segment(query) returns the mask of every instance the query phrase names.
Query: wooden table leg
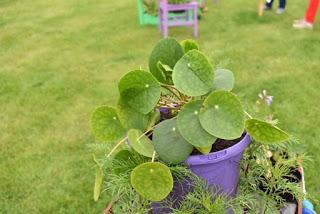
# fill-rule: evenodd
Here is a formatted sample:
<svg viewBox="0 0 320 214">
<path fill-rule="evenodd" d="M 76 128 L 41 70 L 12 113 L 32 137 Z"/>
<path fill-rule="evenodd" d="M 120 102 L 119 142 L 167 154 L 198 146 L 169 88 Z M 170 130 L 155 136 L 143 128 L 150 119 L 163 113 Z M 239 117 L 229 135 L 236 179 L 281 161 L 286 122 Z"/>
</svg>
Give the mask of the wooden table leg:
<svg viewBox="0 0 320 214">
<path fill-rule="evenodd" d="M 260 16 L 264 15 L 263 14 L 264 0 L 259 0 L 258 11 L 258 15 Z"/>
</svg>

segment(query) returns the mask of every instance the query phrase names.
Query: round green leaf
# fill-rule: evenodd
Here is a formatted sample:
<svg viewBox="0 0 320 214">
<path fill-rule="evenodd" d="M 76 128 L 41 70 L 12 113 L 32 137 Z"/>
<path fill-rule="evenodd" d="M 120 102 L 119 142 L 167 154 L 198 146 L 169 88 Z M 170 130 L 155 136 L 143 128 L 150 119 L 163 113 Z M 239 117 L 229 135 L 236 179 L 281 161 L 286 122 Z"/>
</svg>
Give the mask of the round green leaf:
<svg viewBox="0 0 320 214">
<path fill-rule="evenodd" d="M 142 196 L 147 199 L 153 201 L 160 201 L 167 197 L 173 188 L 173 178 L 169 168 L 163 164 L 158 162 L 150 162 L 148 163 L 144 163 L 138 166 L 132 171 L 131 176 L 131 184 L 134 189 Z"/>
<path fill-rule="evenodd" d="M 200 123 L 199 119 L 200 109 L 202 105 L 202 101 L 198 100 L 194 101 L 192 101 L 183 106 L 177 117 L 177 124 L 179 131 L 184 138 L 191 144 L 196 147 L 208 147 L 212 145 L 216 139 L 217 138 L 213 136 L 203 129 Z"/>
<path fill-rule="evenodd" d="M 128 130 L 131 129 L 138 129 L 142 131 L 144 131 L 147 129 L 151 115 L 152 114 L 143 114 L 137 111 L 128 105 L 126 104 L 120 99 L 117 106 L 117 113 L 119 117 L 120 121 L 124 128 Z"/>
<path fill-rule="evenodd" d="M 187 95 L 192 96 L 199 96 L 203 95 L 207 93 L 213 89 L 214 73 L 213 67 L 205 56 L 200 52 L 196 50 L 191 50 L 182 57 L 176 64 L 173 70 L 172 78 L 175 85 L 178 90 Z"/>
<path fill-rule="evenodd" d="M 154 48 L 149 58 L 149 68 L 151 73 L 156 77 L 158 81 L 163 82 L 161 83 L 171 84 L 172 80 L 171 79 L 166 77 L 162 70 L 158 67 L 158 63 L 159 61 L 163 64 L 168 66 L 171 68 L 173 68 L 177 61 L 183 56 L 184 52 L 181 46 L 175 39 L 171 38 L 166 38 L 161 40 L 160 40 L 156 46 Z"/>
<path fill-rule="evenodd" d="M 246 130 L 248 131 L 249 135 L 253 137 L 256 141 L 267 144 L 278 143 L 284 142 L 288 140 L 289 139 L 289 135 L 285 132 L 279 128 L 269 123 L 255 119 L 250 119 L 246 121 Z"/>
<path fill-rule="evenodd" d="M 122 77 L 119 83 L 119 90 L 122 102 L 127 105 L 139 112 L 145 114 L 149 113 L 156 105 L 159 99 L 160 99 L 161 89 L 159 82 L 153 77 L 151 73 L 144 71 L 140 70 L 136 70 L 128 73 Z"/>
<path fill-rule="evenodd" d="M 215 71 L 214 87 L 215 89 L 219 89 L 223 90 L 230 91 L 232 90 L 234 85 L 235 79 L 232 71 L 225 69 L 219 69 Z"/>
<path fill-rule="evenodd" d="M 195 50 L 199 50 L 199 46 L 195 40 L 190 39 L 186 39 L 186 40 L 181 41 L 181 45 L 183 48 L 185 53 L 189 52 L 187 51 Z"/>
<path fill-rule="evenodd" d="M 152 157 L 154 152 L 154 147 L 152 141 L 145 135 L 140 130 L 134 129 L 130 129 L 128 132 L 128 138 L 133 149 L 140 154 L 147 157 Z"/>
<path fill-rule="evenodd" d="M 206 131 L 215 136 L 222 139 L 232 140 L 240 137 L 244 130 L 244 111 L 242 106 L 238 98 L 233 93 L 225 91 L 215 91 L 210 94 L 203 103 L 204 105 L 200 112 L 200 122 L 202 126 Z"/>
<path fill-rule="evenodd" d="M 91 124 L 93 132 L 95 136 L 98 140 L 105 141 L 114 141 L 118 140 L 125 135 L 125 130 L 122 126 L 120 122 L 115 109 L 111 107 L 106 106 L 102 106 L 98 108 L 92 113 L 91 120 Z"/>
<path fill-rule="evenodd" d="M 153 133 L 153 139 L 154 147 L 160 158 L 164 161 L 168 163 L 179 163 L 187 159 L 187 158 L 191 153 L 194 147 L 186 141 L 180 134 L 176 124 L 176 119 L 174 118 L 172 119 L 163 121 L 156 126 Z"/>
</svg>

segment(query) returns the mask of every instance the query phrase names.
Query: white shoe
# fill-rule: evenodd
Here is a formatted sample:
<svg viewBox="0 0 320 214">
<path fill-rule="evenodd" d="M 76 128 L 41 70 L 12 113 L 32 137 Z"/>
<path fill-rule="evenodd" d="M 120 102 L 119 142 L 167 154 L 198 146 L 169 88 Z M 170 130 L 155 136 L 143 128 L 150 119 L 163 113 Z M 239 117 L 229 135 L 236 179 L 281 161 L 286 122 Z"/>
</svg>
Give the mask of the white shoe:
<svg viewBox="0 0 320 214">
<path fill-rule="evenodd" d="M 264 5 L 263 9 L 264 11 L 268 11 L 272 10 L 272 8 L 266 5 Z"/>
<path fill-rule="evenodd" d="M 305 21 L 305 19 L 301 19 L 297 20 L 294 20 L 294 23 L 299 23 Z"/>
<path fill-rule="evenodd" d="M 276 12 L 276 14 L 280 15 L 284 13 L 285 12 L 285 8 L 278 8 Z"/>
<path fill-rule="evenodd" d="M 312 30 L 313 28 L 313 24 L 309 22 L 308 22 L 303 19 L 304 20 L 295 20 L 293 24 L 293 27 L 297 29 L 307 29 Z"/>
</svg>

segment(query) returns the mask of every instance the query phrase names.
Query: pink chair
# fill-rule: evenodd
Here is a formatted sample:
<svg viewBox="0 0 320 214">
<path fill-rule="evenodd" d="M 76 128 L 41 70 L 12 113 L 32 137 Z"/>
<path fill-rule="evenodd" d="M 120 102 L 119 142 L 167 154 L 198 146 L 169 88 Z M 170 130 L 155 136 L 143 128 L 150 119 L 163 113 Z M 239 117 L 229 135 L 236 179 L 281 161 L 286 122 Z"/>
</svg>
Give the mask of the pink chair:
<svg viewBox="0 0 320 214">
<path fill-rule="evenodd" d="M 197 37 L 198 35 L 198 3 L 196 0 L 192 0 L 192 1 L 188 3 L 176 4 L 170 4 L 169 5 L 168 0 L 159 0 L 159 17 L 160 21 L 159 26 L 161 32 L 163 33 L 164 37 L 168 37 L 168 33 L 169 27 L 174 26 L 194 26 L 194 36 Z"/>
</svg>

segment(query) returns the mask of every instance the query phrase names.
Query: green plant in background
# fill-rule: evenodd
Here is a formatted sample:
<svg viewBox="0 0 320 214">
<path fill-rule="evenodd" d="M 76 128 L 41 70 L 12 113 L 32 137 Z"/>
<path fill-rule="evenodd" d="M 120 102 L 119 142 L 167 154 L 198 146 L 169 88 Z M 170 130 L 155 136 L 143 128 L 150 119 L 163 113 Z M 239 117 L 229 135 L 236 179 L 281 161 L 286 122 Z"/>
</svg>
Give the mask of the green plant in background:
<svg viewBox="0 0 320 214">
<path fill-rule="evenodd" d="M 172 38 L 162 39 L 154 48 L 149 59 L 149 66 L 150 72 L 142 70 L 133 70 L 122 77 L 118 86 L 120 96 L 117 107 L 101 106 L 92 113 L 91 125 L 97 140 L 109 143 L 117 142 L 113 149 L 105 156 L 111 161 L 119 155 L 115 151 L 131 150 L 126 152 L 131 162 L 131 155 L 144 157 L 142 161 L 133 165 L 126 172 L 126 180 L 130 179 L 131 186 L 141 197 L 137 196 L 137 200 L 160 201 L 168 196 L 173 187 L 173 178 L 170 166 L 181 163 L 189 157 L 192 151 L 197 150 L 204 154 L 209 153 L 213 144 L 217 138 L 230 140 L 237 139 L 246 131 L 257 141 L 264 145 L 286 142 L 290 136 L 270 122 L 252 118 L 244 109 L 237 95 L 231 92 L 234 84 L 234 77 L 231 71 L 224 69 L 215 69 L 193 40 L 187 40 L 180 43 Z M 115 197 L 119 197 L 123 194 L 116 193 Z M 101 183 L 101 178 L 95 180 Z"/>
<path fill-rule="evenodd" d="M 157 16 L 158 14 L 158 0 L 142 0 L 142 1 L 144 8 L 145 12 L 151 15 Z M 168 3 L 173 4 L 178 4 L 187 3 L 191 1 L 192 0 L 168 0 Z"/>
<path fill-rule="evenodd" d="M 144 7 L 144 11 L 149 14 L 152 15 L 157 16 L 158 12 L 158 0 L 142 0 L 143 5 Z"/>
</svg>

